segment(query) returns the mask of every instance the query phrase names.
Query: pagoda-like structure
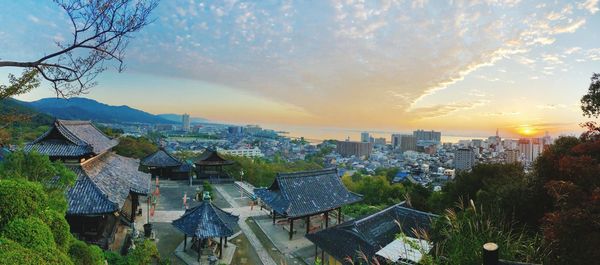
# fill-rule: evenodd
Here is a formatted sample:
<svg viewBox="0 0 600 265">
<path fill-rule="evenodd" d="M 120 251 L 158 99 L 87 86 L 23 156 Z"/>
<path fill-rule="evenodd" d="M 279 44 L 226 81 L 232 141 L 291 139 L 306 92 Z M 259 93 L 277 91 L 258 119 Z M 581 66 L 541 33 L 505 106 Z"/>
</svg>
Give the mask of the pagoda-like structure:
<svg viewBox="0 0 600 265">
<path fill-rule="evenodd" d="M 160 148 L 157 151 L 141 159 L 140 164 L 153 176 L 158 176 L 162 178 L 177 180 L 187 180 L 191 178 L 191 174 L 193 167 L 189 164 L 178 159 L 168 152 L 163 148 Z"/>
<path fill-rule="evenodd" d="M 303 221 L 306 229 L 306 234 L 312 232 L 311 225 L 311 217 L 322 217 L 325 227 L 328 227 L 331 212 L 336 212 L 338 225 L 342 220 L 342 207 L 362 200 L 362 196 L 358 194 L 351 192 L 345 187 L 337 173 L 337 169 L 332 168 L 330 169 L 304 171 L 289 173 L 278 173 L 275 180 L 269 188 L 258 188 L 253 190 L 255 194 L 272 212 L 273 224 L 276 224 L 276 218 L 284 218 L 289 224 L 289 239 L 292 240 L 294 232 L 294 221 L 297 220 Z"/>
<path fill-rule="evenodd" d="M 139 197 L 149 194 L 150 175 L 138 171 L 139 165 L 138 160 L 117 155 L 111 151 L 119 142 L 110 138 L 103 133 L 89 121 L 56 120 L 48 131 L 35 140 L 24 147 L 25 152 L 35 151 L 48 156 L 53 161 L 59 160 L 76 173 L 77 177 L 75 184 L 67 190 L 68 207 L 66 217 L 72 232 L 76 237 L 89 243 L 96 244 L 105 249 L 118 249 L 120 242 L 114 242 L 114 236 L 119 226 L 131 224 L 135 221 L 136 212 L 139 206 Z"/>
<path fill-rule="evenodd" d="M 180 218 L 173 221 L 172 225 L 184 233 L 184 251 L 187 246 L 187 237 L 192 237 L 192 248 L 198 252 L 198 260 L 200 260 L 200 256 L 202 252 L 202 248 L 210 248 L 208 239 L 219 238 L 218 249 L 219 258 L 222 258 L 223 248 L 223 240 L 225 240 L 225 246 L 227 246 L 227 238 L 233 235 L 238 228 L 238 224 L 239 217 L 225 211 L 213 205 L 209 198 L 202 201 L 199 205 L 187 210 Z"/>
<path fill-rule="evenodd" d="M 219 155 L 215 149 L 211 148 L 207 148 L 203 154 L 195 162 L 197 178 L 202 181 L 206 180 L 212 183 L 219 183 L 233 181 L 233 180 L 227 173 L 223 171 L 223 167 L 229 166 L 234 164 L 236 162 L 229 160 L 225 159 Z"/>
</svg>

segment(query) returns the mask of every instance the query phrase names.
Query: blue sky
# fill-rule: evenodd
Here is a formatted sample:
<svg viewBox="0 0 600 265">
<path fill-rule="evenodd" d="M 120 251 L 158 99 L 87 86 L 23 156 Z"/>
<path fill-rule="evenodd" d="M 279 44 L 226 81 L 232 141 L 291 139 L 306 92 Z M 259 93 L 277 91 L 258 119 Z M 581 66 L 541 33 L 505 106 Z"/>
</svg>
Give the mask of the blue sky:
<svg viewBox="0 0 600 265">
<path fill-rule="evenodd" d="M 555 134 L 578 131 L 578 123 L 584 120 L 578 107 L 579 98 L 585 93 L 592 73 L 600 71 L 600 14 L 597 0 L 567 1 L 391 1 L 193 1 L 162 1 L 154 14 L 157 21 L 135 36 L 127 49 L 125 73 L 105 72 L 98 80 L 99 84 L 85 96 L 110 104 L 132 106 L 154 113 L 189 113 L 215 120 L 239 123 L 256 123 L 286 126 L 356 128 L 392 131 L 400 131 L 421 127 L 447 131 L 494 132 L 496 128 L 513 134 L 526 126 L 540 133 L 547 130 Z M 69 40 L 69 24 L 64 15 L 51 1 L 16 1 L 0 0 L 0 6 L 11 12 L 0 12 L 0 58 L 8 60 L 27 60 L 55 50 L 54 42 Z M 54 95 L 47 85 L 19 98 L 26 101 Z M 0 76 L 5 76 L 20 69 L 0 69 Z"/>
</svg>

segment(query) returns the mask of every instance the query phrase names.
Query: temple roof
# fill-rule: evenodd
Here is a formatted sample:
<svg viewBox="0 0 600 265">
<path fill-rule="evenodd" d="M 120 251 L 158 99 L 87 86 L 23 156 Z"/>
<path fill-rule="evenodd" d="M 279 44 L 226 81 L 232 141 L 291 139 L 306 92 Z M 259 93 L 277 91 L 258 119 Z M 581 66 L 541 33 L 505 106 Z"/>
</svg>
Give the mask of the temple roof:
<svg viewBox="0 0 600 265">
<path fill-rule="evenodd" d="M 234 161 L 224 159 L 224 158 L 219 155 L 217 151 L 211 148 L 207 148 L 203 154 L 199 157 L 195 164 L 201 166 L 225 165 L 230 165 L 234 164 Z"/>
<path fill-rule="evenodd" d="M 140 164 L 144 166 L 153 167 L 179 167 L 185 164 L 162 148 L 160 149 L 153 153 L 141 159 Z"/>
<path fill-rule="evenodd" d="M 130 193 L 145 195 L 149 192 L 150 182 L 150 178 L 148 174 L 138 171 L 139 164 L 136 159 L 129 158 L 110 153 L 96 157 L 86 162 L 79 166 L 69 166 L 78 176 L 75 185 L 67 192 L 68 202 L 68 209 L 67 214 L 74 215 L 89 215 L 109 213 L 117 211 L 122 208 L 125 201 Z"/>
<path fill-rule="evenodd" d="M 395 240 L 397 235 L 401 233 L 408 237 L 419 238 L 414 231 L 429 231 L 432 220 L 438 216 L 433 214 L 419 211 L 405 207 L 400 203 L 368 216 L 346 222 L 336 226 L 311 234 L 307 234 L 306 237 L 317 246 L 340 261 L 346 262 L 347 257 L 357 260 L 360 252 L 364 253 L 367 257 L 371 258 L 375 256 L 377 252 Z"/>
<path fill-rule="evenodd" d="M 362 196 L 347 190 L 337 175 L 336 169 L 326 169 L 324 170 L 306 171 L 290 173 L 278 173 L 276 178 L 272 185 L 267 189 L 264 188 L 254 189 L 255 194 L 276 212 L 287 217 L 299 217 L 317 214 L 326 211 L 335 209 L 345 205 L 357 202 L 362 200 Z"/>
<path fill-rule="evenodd" d="M 187 210 L 180 218 L 173 221 L 171 224 L 177 228 L 188 236 L 193 237 L 197 237 L 203 239 L 207 238 L 228 237 L 234 234 L 234 230 L 236 230 L 239 217 L 225 211 L 215 206 L 209 200 L 204 200 L 199 205 Z"/>
<path fill-rule="evenodd" d="M 109 150 L 118 144 L 118 141 L 110 138 L 103 133 L 89 121 L 83 121 L 61 120 L 57 119 L 49 130 L 32 142 L 25 146 L 25 151 L 37 150 L 40 154 L 56 157 L 78 157 L 86 155 L 96 155 L 101 154 Z"/>
</svg>

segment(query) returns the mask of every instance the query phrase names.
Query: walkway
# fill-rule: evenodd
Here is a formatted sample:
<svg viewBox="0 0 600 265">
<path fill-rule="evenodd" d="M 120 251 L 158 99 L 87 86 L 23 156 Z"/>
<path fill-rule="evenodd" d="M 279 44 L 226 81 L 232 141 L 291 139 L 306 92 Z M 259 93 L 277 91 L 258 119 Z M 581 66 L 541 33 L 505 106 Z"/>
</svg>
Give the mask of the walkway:
<svg viewBox="0 0 600 265">
<path fill-rule="evenodd" d="M 272 258 L 251 229 L 246 223 L 246 219 L 250 216 L 256 216 L 265 214 L 265 212 L 261 211 L 259 207 L 256 207 L 252 210 L 250 206 L 239 207 L 238 202 L 219 186 L 214 186 L 217 191 L 222 195 L 226 201 L 234 207 L 238 205 L 238 208 L 225 209 L 227 210 L 232 212 L 232 213 L 240 216 L 239 221 L 239 226 L 242 231 L 246 236 L 258 255 L 263 265 L 277 265 L 275 261 Z"/>
</svg>

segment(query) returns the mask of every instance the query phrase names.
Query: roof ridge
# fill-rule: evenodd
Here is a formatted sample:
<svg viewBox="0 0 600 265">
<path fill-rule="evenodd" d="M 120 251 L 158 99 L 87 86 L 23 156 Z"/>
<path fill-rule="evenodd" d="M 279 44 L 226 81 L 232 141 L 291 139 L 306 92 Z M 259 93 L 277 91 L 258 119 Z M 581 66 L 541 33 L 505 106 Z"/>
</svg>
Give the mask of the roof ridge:
<svg viewBox="0 0 600 265">
<path fill-rule="evenodd" d="M 315 176 L 323 173 L 336 172 L 337 174 L 337 168 L 332 167 L 332 168 L 319 169 L 313 170 L 298 171 L 294 172 L 289 172 L 287 173 L 283 172 L 277 173 L 277 178 L 285 178 L 302 177 Z"/>
<path fill-rule="evenodd" d="M 90 120 L 74 120 L 60 119 L 56 119 L 56 122 L 69 125 L 77 125 L 92 124 L 92 121 Z"/>
</svg>

